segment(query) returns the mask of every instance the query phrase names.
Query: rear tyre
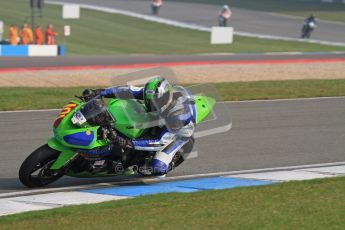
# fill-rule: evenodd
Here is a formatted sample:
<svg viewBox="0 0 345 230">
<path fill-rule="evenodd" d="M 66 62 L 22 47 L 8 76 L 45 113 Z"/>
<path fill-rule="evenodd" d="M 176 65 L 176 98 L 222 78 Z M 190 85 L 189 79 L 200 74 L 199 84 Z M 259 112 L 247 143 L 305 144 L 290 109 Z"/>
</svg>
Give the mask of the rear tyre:
<svg viewBox="0 0 345 230">
<path fill-rule="evenodd" d="M 308 28 L 305 24 L 302 29 L 301 38 L 306 38 L 307 36 Z"/>
<path fill-rule="evenodd" d="M 29 187 L 41 187 L 49 184 L 59 179 L 63 175 L 49 169 L 50 167 L 55 161 L 59 157 L 60 152 L 55 150 L 51 148 L 46 144 L 45 144 L 30 154 L 25 160 L 22 164 L 19 171 L 19 178 L 22 184 Z"/>
<path fill-rule="evenodd" d="M 308 40 L 311 36 L 312 31 L 310 29 L 307 33 L 306 38 L 308 38 Z"/>
<path fill-rule="evenodd" d="M 159 7 L 154 5 L 151 5 L 152 13 L 154 15 L 158 15 L 159 11 Z"/>
</svg>

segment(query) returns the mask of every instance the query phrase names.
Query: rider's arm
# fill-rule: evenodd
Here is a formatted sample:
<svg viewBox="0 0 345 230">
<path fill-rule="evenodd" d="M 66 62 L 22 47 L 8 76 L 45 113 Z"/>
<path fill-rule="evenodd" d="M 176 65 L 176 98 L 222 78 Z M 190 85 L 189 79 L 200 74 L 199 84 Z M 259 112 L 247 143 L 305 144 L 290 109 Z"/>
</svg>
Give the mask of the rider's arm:
<svg viewBox="0 0 345 230">
<path fill-rule="evenodd" d="M 194 126 L 196 121 L 196 117 L 194 104 L 194 100 L 190 92 L 184 88 L 177 85 L 174 89 L 175 93 L 174 92 L 176 103 L 174 111 L 169 114 L 165 119 L 165 125 L 170 132 L 183 137 L 189 137 L 193 135 L 194 131 Z"/>
<path fill-rule="evenodd" d="M 195 126 L 194 119 L 191 113 L 190 112 L 186 112 L 186 113 L 170 117 L 166 119 L 166 123 L 165 125 L 169 131 L 169 132 L 181 137 L 189 137 L 193 135 L 194 134 Z"/>
<path fill-rule="evenodd" d="M 174 114 L 164 119 L 164 123 L 165 129 L 163 130 L 158 138 L 144 139 L 137 140 L 133 140 L 133 144 L 135 149 L 139 150 L 154 151 L 160 149 L 161 146 L 171 142 L 173 140 L 177 139 L 178 137 L 187 138 L 191 137 L 194 133 L 195 127 L 194 122 L 194 118 L 192 112 L 190 112 L 189 105 L 188 103 L 183 103 L 184 108 L 176 112 L 179 112 Z"/>
<path fill-rule="evenodd" d="M 120 86 L 116 87 L 112 87 L 104 89 L 100 92 L 100 95 L 107 98 L 111 98 L 130 99 L 136 99 L 143 100 L 143 93 L 144 89 L 143 87 L 125 86 Z"/>
</svg>

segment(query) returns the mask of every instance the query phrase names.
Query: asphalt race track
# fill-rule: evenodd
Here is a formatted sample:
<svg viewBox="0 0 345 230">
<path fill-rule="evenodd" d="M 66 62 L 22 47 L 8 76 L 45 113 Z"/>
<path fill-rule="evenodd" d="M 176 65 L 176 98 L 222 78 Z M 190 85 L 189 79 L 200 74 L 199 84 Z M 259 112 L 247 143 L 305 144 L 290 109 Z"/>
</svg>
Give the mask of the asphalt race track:
<svg viewBox="0 0 345 230">
<path fill-rule="evenodd" d="M 168 176 L 174 176 L 231 171 L 336 162 L 345 161 L 345 122 L 344 118 L 345 110 L 345 97 L 336 98 L 265 101 L 227 103 L 226 105 L 231 112 L 233 125 L 232 129 L 225 133 L 197 139 L 195 148 L 198 152 L 198 156 L 187 161 Z M 57 110 L 43 111 L 0 112 L 0 157 L 0 193 L 28 190 L 18 181 L 18 169 L 23 160 L 35 149 L 46 142 L 48 138 L 52 136 L 52 124 L 58 112 Z M 0 58 L 0 68 L 61 67 L 66 66 L 117 65 L 193 61 L 219 61 L 313 59 L 345 58 L 345 54 L 315 53 L 311 54 L 253 54 L 219 55 L 159 56 L 142 55 L 134 56 L 113 56 L 34 58 Z M 238 9 L 234 9 L 233 26 L 241 31 L 248 32 L 293 37 L 298 37 L 300 30 L 302 19 L 292 17 Z M 216 24 L 219 7 L 210 5 L 171 2 L 167 1 L 161 12 L 162 17 L 210 26 Z M 148 1 L 128 0 L 63 0 L 67 2 L 76 2 L 123 9 L 145 14 L 149 13 Z M 323 40 L 339 42 L 345 42 L 345 25 L 336 23 L 320 22 L 313 38 Z M 115 178 L 87 179 L 80 179 L 64 177 L 59 181 L 49 186 L 50 188 L 88 184 L 103 182 L 114 182 Z M 190 9 L 197 10 L 197 14 L 190 15 Z"/>
<path fill-rule="evenodd" d="M 295 38 L 299 38 L 302 25 L 304 19 L 302 18 L 270 13 L 234 8 L 232 8 L 233 14 L 231 25 L 237 31 L 268 35 L 272 35 Z M 217 25 L 217 15 L 222 6 L 193 3 L 176 2 L 166 1 L 160 12 L 160 17 L 209 27 Z M 149 1 L 145 0 L 62 0 L 61 2 L 65 2 L 94 5 L 111 8 L 121 9 L 143 14 L 150 14 Z M 312 39 L 327 41 L 345 43 L 345 23 L 318 21 L 318 26 L 312 35 Z"/>
<path fill-rule="evenodd" d="M 55 57 L 0 57 L 0 69 L 15 68 L 49 67 L 80 66 L 106 66 L 119 65 L 142 64 L 150 64 L 155 63 L 160 64 L 170 62 L 189 62 L 208 61 L 206 62 L 215 61 L 250 61 L 273 60 L 282 60 L 305 59 L 330 59 L 345 58 L 345 53 L 307 53 L 295 54 L 277 53 L 263 54 L 257 53 L 259 54 L 228 54 L 182 55 L 136 55 L 124 56 L 77 56 Z"/>
<path fill-rule="evenodd" d="M 198 157 L 190 159 L 174 171 L 170 176 L 187 175 L 195 174 L 276 167 L 335 162 L 345 161 L 344 151 L 345 147 L 345 122 L 344 118 L 345 110 L 345 97 L 335 98 L 291 100 L 245 102 L 235 102 L 226 104 L 232 115 L 233 128 L 229 132 L 197 139 L 195 148 L 198 152 Z M 52 134 L 51 126 L 58 112 L 54 111 L 22 112 L 0 112 L 0 154 L 1 158 L 0 165 L 0 193 L 27 190 L 20 183 L 18 179 L 18 169 L 23 160 L 35 149 L 44 143 Z M 80 185 L 103 182 L 114 182 L 115 178 L 99 179 L 79 179 L 65 177 L 48 187 L 56 187 Z"/>
</svg>

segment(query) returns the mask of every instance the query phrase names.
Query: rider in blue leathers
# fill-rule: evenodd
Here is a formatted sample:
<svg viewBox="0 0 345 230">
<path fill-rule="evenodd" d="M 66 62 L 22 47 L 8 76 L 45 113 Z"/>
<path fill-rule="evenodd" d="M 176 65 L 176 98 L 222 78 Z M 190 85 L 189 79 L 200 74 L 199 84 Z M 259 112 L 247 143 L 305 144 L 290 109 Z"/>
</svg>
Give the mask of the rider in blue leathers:
<svg viewBox="0 0 345 230">
<path fill-rule="evenodd" d="M 125 149 L 130 150 L 151 151 L 156 152 L 150 166 L 143 170 L 143 174 L 154 175 L 164 175 L 169 171 L 169 167 L 173 166 L 171 163 L 176 153 L 184 146 L 184 153 L 190 152 L 194 142 L 193 136 L 195 124 L 195 119 L 196 115 L 191 94 L 185 88 L 178 86 L 172 86 L 168 81 L 161 77 L 157 77 L 152 79 L 143 87 L 124 86 L 107 88 L 100 91 L 99 94 L 104 97 L 109 98 L 134 99 L 143 100 L 149 112 L 156 115 L 153 120 L 154 126 L 160 127 L 161 132 L 158 138 L 133 140 L 117 135 L 113 141 Z"/>
</svg>

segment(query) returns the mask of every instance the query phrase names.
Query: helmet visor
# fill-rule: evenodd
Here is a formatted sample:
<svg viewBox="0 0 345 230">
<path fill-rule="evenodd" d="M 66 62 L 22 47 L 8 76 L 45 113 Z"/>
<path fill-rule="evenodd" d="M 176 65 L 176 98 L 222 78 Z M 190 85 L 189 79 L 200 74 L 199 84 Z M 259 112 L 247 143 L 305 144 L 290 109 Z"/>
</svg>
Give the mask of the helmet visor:
<svg viewBox="0 0 345 230">
<path fill-rule="evenodd" d="M 159 97 L 158 96 L 154 96 L 152 100 L 150 100 L 149 106 L 151 111 L 158 111 L 162 112 L 163 111 L 168 107 L 172 100 L 172 92 L 169 90 Z"/>
</svg>

